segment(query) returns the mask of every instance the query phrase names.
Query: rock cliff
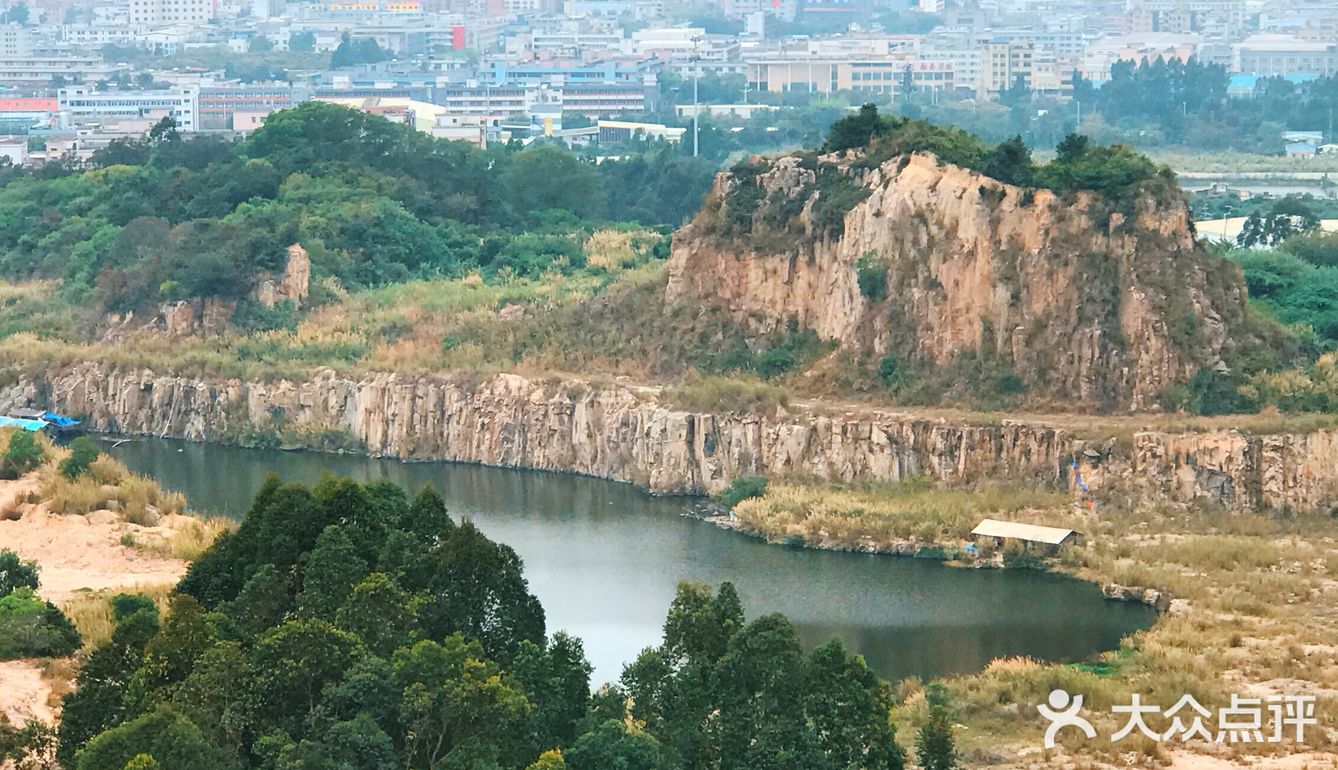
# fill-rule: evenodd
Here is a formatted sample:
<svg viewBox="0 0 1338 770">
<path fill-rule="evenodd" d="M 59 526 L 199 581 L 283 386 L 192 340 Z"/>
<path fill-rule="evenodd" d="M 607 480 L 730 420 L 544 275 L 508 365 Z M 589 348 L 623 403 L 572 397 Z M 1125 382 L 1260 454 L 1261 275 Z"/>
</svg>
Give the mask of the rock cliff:
<svg viewBox="0 0 1338 770">
<path fill-rule="evenodd" d="M 878 356 L 892 355 L 930 367 L 947 368 L 964 356 L 993 359 L 1012 369 L 1036 399 L 1083 411 L 1155 409 L 1160 393 L 1204 368 L 1226 368 L 1243 328 L 1245 291 L 1238 269 L 1196 247 L 1185 204 L 1178 196 L 1143 194 L 1119 207 L 1093 194 L 1059 196 L 1050 191 L 1016 188 L 920 153 L 875 164 L 856 156 L 793 156 L 753 167 L 753 174 L 721 173 L 699 216 L 675 235 L 666 298 L 672 302 L 719 303 L 759 333 L 793 324 Z"/>
<path fill-rule="evenodd" d="M 1131 494 L 1175 501 L 1209 500 L 1240 509 L 1329 507 L 1338 502 L 1338 432 L 1253 436 L 1232 431 L 1189 434 L 1137 433 L 1130 444 L 1085 442 L 1056 427 L 1018 422 L 984 426 L 958 425 L 887 411 L 794 412 L 771 415 L 701 413 L 681 410 L 659 402 L 653 390 L 615 384 L 534 380 L 507 373 L 487 378 L 380 375 L 355 380 L 327 373 L 305 382 L 252 382 L 193 379 L 85 364 L 0 388 L 0 410 L 36 402 L 85 417 L 94 430 L 227 442 L 253 431 L 282 431 L 299 441 L 335 430 L 355 439 L 371 454 L 424 460 L 437 459 L 578 473 L 630 482 L 657 493 L 699 493 L 718 489 L 740 475 L 807 476 L 838 480 L 903 478 L 923 474 L 950 485 L 983 479 L 1032 481 L 1063 486 L 1073 483 L 1072 464 L 1076 459 L 1085 482 L 1100 494 Z"/>
</svg>

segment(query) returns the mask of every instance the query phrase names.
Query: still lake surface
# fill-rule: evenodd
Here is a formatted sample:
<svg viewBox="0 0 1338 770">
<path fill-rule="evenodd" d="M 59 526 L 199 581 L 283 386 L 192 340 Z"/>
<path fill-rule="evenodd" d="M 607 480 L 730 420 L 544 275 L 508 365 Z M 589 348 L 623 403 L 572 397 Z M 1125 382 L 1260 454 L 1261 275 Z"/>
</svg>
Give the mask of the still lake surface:
<svg viewBox="0 0 1338 770">
<path fill-rule="evenodd" d="M 689 500 L 649 496 L 628 485 L 578 476 L 447 463 L 411 463 L 346 455 L 249 449 L 152 438 L 134 439 L 108 451 L 132 469 L 186 495 L 193 510 L 241 518 L 268 471 L 276 471 L 288 481 L 315 482 L 326 472 L 366 481 L 385 478 L 413 491 L 430 483 L 444 496 L 453 517 L 472 519 L 487 536 L 514 548 L 523 560 L 530 587 L 546 609 L 549 632 L 562 629 L 580 637 L 595 669 L 593 682 L 613 681 L 642 648 L 659 644 L 664 617 L 679 581 L 735 582 L 750 619 L 772 611 L 786 614 L 810 648 L 837 636 L 887 679 L 973 672 L 997 657 L 1024 655 L 1046 660 L 1079 661 L 1116 646 L 1123 635 L 1150 625 L 1155 613 L 1145 606 L 1104 600 L 1096 586 L 1065 577 L 1027 571 L 953 569 L 927 560 L 777 547 L 684 515 Z"/>
</svg>

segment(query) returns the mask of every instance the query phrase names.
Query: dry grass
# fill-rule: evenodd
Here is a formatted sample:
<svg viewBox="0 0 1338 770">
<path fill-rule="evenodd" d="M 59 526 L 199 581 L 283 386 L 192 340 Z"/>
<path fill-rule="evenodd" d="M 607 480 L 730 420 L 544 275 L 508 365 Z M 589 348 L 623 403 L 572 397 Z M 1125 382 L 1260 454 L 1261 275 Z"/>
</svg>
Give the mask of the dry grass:
<svg viewBox="0 0 1338 770">
<path fill-rule="evenodd" d="M 97 648 L 109 639 L 115 627 L 110 600 L 118 594 L 141 594 L 154 600 L 161 613 L 167 610 L 167 600 L 173 589 L 174 585 L 137 585 L 131 588 L 95 592 L 87 591 L 70 598 L 61 608 L 79 632 L 84 643 L 83 650 L 87 652 Z"/>
<path fill-rule="evenodd" d="M 181 514 L 185 511 L 186 499 L 180 493 L 164 491 L 151 479 L 131 473 L 119 462 L 105 454 L 95 460 L 88 472 L 75 479 L 68 479 L 57 470 L 57 464 L 66 451 L 57 447 L 51 454 L 52 458 L 40 469 L 41 482 L 39 496 L 48 502 L 52 512 L 69 515 L 83 515 L 99 510 L 112 510 L 128 522 L 143 526 L 154 526 L 162 516 Z"/>
<path fill-rule="evenodd" d="M 1040 748 L 1044 724 L 1034 708 L 1056 687 L 1085 694 L 1085 713 L 1100 730 L 1095 741 L 1064 734 L 1061 749 L 1025 760 L 1078 767 L 1111 764 L 1153 767 L 1166 763 L 1169 745 L 1131 739 L 1113 745 L 1108 737 L 1124 724 L 1109 712 L 1112 705 L 1129 703 L 1133 692 L 1165 708 L 1189 693 L 1211 710 L 1227 703 L 1232 692 L 1249 698 L 1274 693 L 1317 695 L 1321 727 L 1306 732 L 1313 749 L 1333 752 L 1338 731 L 1338 520 L 1322 514 L 1288 517 L 1232 512 L 1210 506 L 1129 508 L 1107 503 L 1091 511 L 1072 508 L 1067 493 L 1015 486 L 989 486 L 970 491 L 938 489 L 922 478 L 894 484 L 831 484 L 823 482 L 773 482 L 762 497 L 741 502 L 734 510 L 743 528 L 771 538 L 834 547 L 888 548 L 902 542 L 958 544 L 984 515 L 1079 528 L 1089 535 L 1088 547 L 1065 549 L 1052 567 L 1099 584 L 1116 584 L 1168 591 L 1176 600 L 1170 613 L 1090 664 L 1062 665 L 1015 659 L 996 661 L 981 673 L 947 680 L 959 723 L 958 743 L 969 766 L 1014 763 L 1022 751 Z M 905 703 L 894 712 L 899 738 L 909 746 L 926 715 L 921 681 L 908 679 L 895 687 Z M 1229 748 L 1233 757 L 1279 750 L 1276 746 L 1244 744 Z"/>
<path fill-rule="evenodd" d="M 1084 694 L 1100 733 L 1096 741 L 1067 737 L 1052 761 L 1105 762 L 1154 767 L 1165 760 L 1165 745 L 1127 741 L 1113 746 L 1108 736 L 1124 725 L 1108 712 L 1113 703 L 1128 703 L 1133 692 L 1165 708 L 1189 693 L 1210 709 L 1224 705 L 1232 692 L 1248 697 L 1276 693 L 1317 695 L 1321 727 L 1306 732 L 1313 749 L 1333 752 L 1338 731 L 1338 520 L 1321 514 L 1286 517 L 1233 512 L 1211 507 L 1122 508 L 1111 503 L 1092 511 L 1075 511 L 1062 493 L 1006 486 L 967 491 L 936 489 L 923 480 L 893 484 L 772 483 L 764 496 L 741 503 L 735 511 L 745 528 L 775 539 L 793 539 L 829 547 L 886 546 L 905 540 L 957 544 L 984 514 L 1075 527 L 1089 534 L 1088 547 L 1066 549 L 1052 567 L 1099 584 L 1116 584 L 1168 591 L 1178 601 L 1151 628 L 1126 638 L 1120 647 L 1091 664 L 1071 666 L 1020 660 L 997 661 L 984 672 L 947 681 L 962 729 L 958 737 L 968 763 L 993 764 L 1014 761 L 1021 750 L 1040 747 L 1044 724 L 1034 709 L 1055 686 Z M 908 680 L 897 687 L 906 704 L 894 711 L 901 739 L 909 742 L 926 716 L 920 682 Z M 1230 749 L 1236 756 L 1278 748 L 1243 744 Z"/>
<path fill-rule="evenodd" d="M 771 484 L 764 496 L 744 501 L 734 508 L 741 528 L 776 541 L 798 538 L 803 542 L 827 547 L 850 548 L 868 545 L 887 546 L 906 541 L 947 544 L 969 541 L 969 533 L 983 517 L 1004 515 L 1015 518 L 1020 514 L 1037 523 L 1059 523 L 1068 513 L 1068 494 L 1020 485 L 989 485 L 978 490 L 938 489 L 927 478 L 914 478 L 895 483 L 877 482 L 830 484 L 811 482 L 780 482 Z"/>
<path fill-rule="evenodd" d="M 662 400 L 669 405 L 691 411 L 707 412 L 774 413 L 790 404 L 790 394 L 786 389 L 755 378 L 735 377 L 701 377 L 690 379 L 681 385 L 665 388 L 660 394 Z"/>
<path fill-rule="evenodd" d="M 136 529 L 128 531 L 123 537 L 123 544 L 154 555 L 188 561 L 193 561 L 206 551 L 222 533 L 235 530 L 239 524 L 236 520 L 220 516 L 203 518 L 183 517 L 173 520 L 171 525 L 150 530 Z"/>
</svg>

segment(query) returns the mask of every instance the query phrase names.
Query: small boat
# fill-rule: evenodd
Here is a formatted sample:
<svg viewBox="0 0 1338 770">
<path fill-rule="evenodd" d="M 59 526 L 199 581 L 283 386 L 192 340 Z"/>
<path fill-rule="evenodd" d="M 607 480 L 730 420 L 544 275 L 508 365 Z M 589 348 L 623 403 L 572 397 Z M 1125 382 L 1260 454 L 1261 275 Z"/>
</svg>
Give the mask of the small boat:
<svg viewBox="0 0 1338 770">
<path fill-rule="evenodd" d="M 70 435 L 82 432 L 82 421 L 65 415 L 46 410 L 31 408 L 18 408 L 10 411 L 0 422 L 0 427 L 17 427 L 34 432 L 43 431 L 56 436 Z"/>
</svg>

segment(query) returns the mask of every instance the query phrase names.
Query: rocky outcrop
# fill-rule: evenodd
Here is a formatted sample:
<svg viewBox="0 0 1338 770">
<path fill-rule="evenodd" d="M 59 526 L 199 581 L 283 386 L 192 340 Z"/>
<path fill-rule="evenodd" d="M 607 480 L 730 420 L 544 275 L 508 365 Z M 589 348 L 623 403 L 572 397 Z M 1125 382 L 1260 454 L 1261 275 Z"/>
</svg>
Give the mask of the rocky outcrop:
<svg viewBox="0 0 1338 770">
<path fill-rule="evenodd" d="M 721 173 L 698 218 L 675 234 L 667 293 L 669 302 L 719 303 L 760 333 L 795 324 L 847 346 L 943 369 L 966 356 L 993 359 L 1012 370 L 1037 398 L 1083 411 L 1155 409 L 1160 394 L 1204 368 L 1226 368 L 1244 323 L 1244 287 L 1238 269 L 1196 247 L 1185 202 L 1175 195 L 1144 194 L 1118 205 L 1091 194 L 1059 196 L 1050 191 L 1016 188 L 920 153 L 873 164 L 856 156 L 792 157 L 777 159 L 754 177 Z M 830 209 L 838 195 L 845 195 L 849 209 Z"/>
<path fill-rule="evenodd" d="M 282 302 L 288 302 L 296 309 L 301 309 L 310 293 L 311 263 L 308 252 L 297 242 L 287 247 L 287 257 L 284 269 L 277 277 L 262 276 L 258 282 L 255 292 L 256 301 L 268 308 L 272 308 Z"/>
<path fill-rule="evenodd" d="M 1132 493 L 1172 501 L 1209 500 L 1240 509 L 1328 507 L 1338 502 L 1338 432 L 1253 437 L 1229 431 L 1192 434 L 1139 433 L 1130 445 L 1085 442 L 1059 428 L 1021 422 L 968 426 L 884 411 L 798 412 L 769 415 L 700 413 L 660 404 L 653 391 L 616 384 L 537 380 L 506 373 L 488 378 L 379 375 L 356 380 L 327 373 L 306 382 L 252 382 L 194 379 L 86 364 L 0 389 L 0 409 L 36 402 L 85 417 L 93 430 L 230 442 L 249 432 L 273 430 L 303 437 L 339 430 L 357 440 L 372 454 L 420 460 L 447 460 L 578 473 L 634 483 L 656 493 L 699 493 L 719 489 L 740 475 L 803 476 L 842 480 L 929 477 L 950 485 L 985 479 L 1072 485 L 1079 473 L 1096 495 Z"/>
<path fill-rule="evenodd" d="M 166 303 L 160 308 L 158 316 L 150 323 L 149 329 L 160 330 L 172 336 L 213 335 L 220 334 L 225 330 L 236 309 L 236 302 L 217 298 L 198 298 Z"/>
</svg>

